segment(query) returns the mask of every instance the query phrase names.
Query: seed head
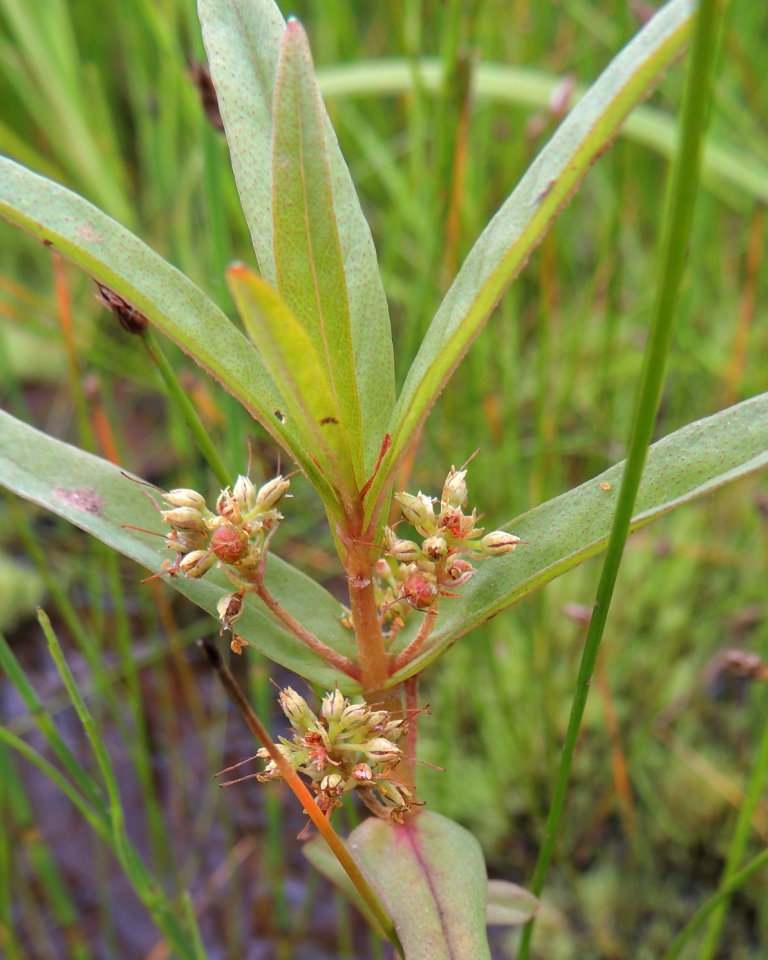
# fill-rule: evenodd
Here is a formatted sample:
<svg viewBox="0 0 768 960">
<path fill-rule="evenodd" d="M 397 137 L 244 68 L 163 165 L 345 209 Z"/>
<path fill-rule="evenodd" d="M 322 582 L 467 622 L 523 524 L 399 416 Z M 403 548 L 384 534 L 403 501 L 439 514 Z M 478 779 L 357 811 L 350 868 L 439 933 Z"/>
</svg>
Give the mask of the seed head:
<svg viewBox="0 0 768 960">
<path fill-rule="evenodd" d="M 200 511 L 193 507 L 184 506 L 180 507 L 175 507 L 169 510 L 161 511 L 161 516 L 163 520 L 176 530 L 188 531 L 207 532 L 207 525 Z"/>
<path fill-rule="evenodd" d="M 480 546 L 483 552 L 489 556 L 500 556 L 514 551 L 517 544 L 521 542 L 519 538 L 513 534 L 502 531 L 495 531 L 484 536 L 480 542 Z"/>
<path fill-rule="evenodd" d="M 241 512 L 241 513 L 247 513 L 255 508 L 257 495 L 255 487 L 248 477 L 244 476 L 239 476 L 233 488 L 232 494 Z"/>
<path fill-rule="evenodd" d="M 436 519 L 431 499 L 420 492 L 416 497 L 404 492 L 395 493 L 395 498 L 400 504 L 402 512 L 406 520 L 421 531 L 422 528 L 428 531 L 427 535 L 435 530 Z"/>
<path fill-rule="evenodd" d="M 238 527 L 231 523 L 226 523 L 216 528 L 211 539 L 211 549 L 215 556 L 224 563 L 232 565 L 243 559 L 248 551 L 248 538 Z"/>
<path fill-rule="evenodd" d="M 290 481 L 279 476 L 265 484 L 260 488 L 257 495 L 256 502 L 262 511 L 267 511 L 276 508 L 286 493 L 290 486 Z"/>
<path fill-rule="evenodd" d="M 244 601 L 243 593 L 233 593 L 224 595 L 220 598 L 217 604 L 217 610 L 219 618 L 222 624 L 222 629 L 231 629 L 231 625 L 240 618 L 243 609 Z"/>
<path fill-rule="evenodd" d="M 401 539 L 395 539 L 390 550 L 390 554 L 397 562 L 409 564 L 418 560 L 422 555 L 418 544 L 413 541 Z"/>
<path fill-rule="evenodd" d="M 348 706 L 348 702 L 336 687 L 334 691 L 328 694 L 323 698 L 321 709 L 323 715 L 328 722 L 338 722 L 341 718 L 346 706 Z"/>
<path fill-rule="evenodd" d="M 362 752 L 374 763 L 389 763 L 397 761 L 400 759 L 402 752 L 398 746 L 386 738 L 380 737 L 371 740 L 361 746 Z"/>
<path fill-rule="evenodd" d="M 435 536 L 425 539 L 422 546 L 422 550 L 425 556 L 434 561 L 438 561 L 447 555 L 448 549 L 446 541 L 443 537 Z"/>
<path fill-rule="evenodd" d="M 281 690 L 279 698 L 280 706 L 294 728 L 299 732 L 305 732 L 310 724 L 317 719 L 304 699 L 293 688 L 288 687 Z"/>
<path fill-rule="evenodd" d="M 204 497 L 196 491 L 191 489 L 179 488 L 170 491 L 164 494 L 164 499 L 174 507 L 185 507 L 192 508 L 198 511 L 202 511 L 206 509 L 206 505 Z"/>
<path fill-rule="evenodd" d="M 402 588 L 403 596 L 412 607 L 419 610 L 425 610 L 432 606 L 438 595 L 438 587 L 434 582 L 417 571 L 409 575 L 403 583 Z"/>
<path fill-rule="evenodd" d="M 179 565 L 181 570 L 186 577 L 195 578 L 201 578 L 216 562 L 216 557 L 210 550 L 195 550 L 186 554 L 181 560 Z"/>
</svg>

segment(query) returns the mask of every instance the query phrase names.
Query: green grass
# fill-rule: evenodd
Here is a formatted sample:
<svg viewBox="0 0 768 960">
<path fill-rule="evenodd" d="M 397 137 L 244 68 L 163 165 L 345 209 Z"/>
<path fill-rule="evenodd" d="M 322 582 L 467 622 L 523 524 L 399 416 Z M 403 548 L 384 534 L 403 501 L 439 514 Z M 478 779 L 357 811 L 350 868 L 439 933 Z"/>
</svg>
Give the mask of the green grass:
<svg viewBox="0 0 768 960">
<path fill-rule="evenodd" d="M 741 855 L 733 874 L 763 849 L 768 836 L 765 790 L 752 776 L 767 719 L 762 685 L 732 678 L 704 689 L 701 673 L 720 650 L 733 647 L 768 657 L 766 480 L 751 478 L 631 536 L 619 576 L 599 665 L 603 679 L 589 699 L 533 949 L 535 957 L 661 957 L 696 909 L 718 890 L 732 843 Z M 0 548 L 41 575 L 54 625 L 118 774 L 120 796 L 134 798 L 128 834 L 184 929 L 191 916 L 182 891 L 190 889 L 204 940 L 238 957 L 257 930 L 286 958 L 318 934 L 331 956 L 368 955 L 366 938 L 344 939 L 345 916 L 324 887 L 300 879 L 289 801 L 250 782 L 219 794 L 210 774 L 240 757 L 225 751 L 226 706 L 185 647 L 205 628 L 181 601 L 138 585 L 142 573 L 26 504 L 0 502 Z M 487 63 L 590 81 L 638 27 L 625 2 L 474 2 L 333 3 L 282 5 L 306 24 L 318 67 L 328 69 L 383 57 L 410 57 L 412 93 L 360 92 L 329 96 L 328 105 L 371 223 L 392 313 L 399 382 L 457 264 L 556 125 L 528 98 L 476 96 L 464 178 L 455 179 L 465 50 Z M 409 488 L 434 489 L 449 466 L 482 449 L 470 472 L 472 499 L 485 511 L 489 529 L 596 474 L 624 455 L 654 296 L 669 155 L 626 137 L 605 154 L 503 301 L 446 390 L 422 437 Z M 191 1 L 22 3 L 0 0 L 0 150 L 66 183 L 132 227 L 230 311 L 222 270 L 231 257 L 254 263 L 222 137 L 209 129 L 187 76 L 186 55 L 202 54 Z M 470 826 L 481 839 L 494 875 L 529 883 L 549 807 L 585 630 L 566 606 L 593 602 L 600 562 L 592 560 L 467 637 L 425 677 L 423 697 L 433 705 L 420 730 L 425 757 L 448 771 L 421 770 L 419 783 L 431 807 Z M 764 224 L 759 187 L 738 167 L 729 181 L 703 177 L 655 437 L 766 388 L 766 284 L 758 264 Z M 0 936 L 8 957 L 120 955 L 124 918 L 108 888 L 120 871 L 108 852 L 95 855 L 86 899 L 98 905 L 86 919 L 80 893 L 67 889 L 56 821 L 63 808 L 49 791 L 36 796 L 29 761 L 3 752 L 1 859 L 20 883 L 0 885 Z M 171 403 L 145 351 L 94 302 L 90 281 L 67 267 L 79 369 L 100 378 L 103 409 L 123 465 L 162 484 L 218 489 L 181 412 Z M 85 446 L 61 334 L 50 254 L 30 239 L 0 223 L 0 340 L 16 344 L 0 365 L 2 405 L 48 431 Z M 768 14 L 760 5 L 733 0 L 726 11 L 709 134 L 715 146 L 755 170 L 768 165 L 768 82 L 762 69 Z M 243 470 L 254 438 L 254 474 L 271 475 L 276 453 L 259 427 L 221 390 L 164 341 L 162 349 L 229 470 Z M 339 572 L 321 505 L 300 478 L 276 550 L 331 586 Z M 729 958 L 754 958 L 768 938 L 766 871 L 756 873 L 732 899 L 721 938 Z M 33 740 L 20 709 L 2 714 L 7 730 L 68 772 L 94 812 L 107 801 L 88 795 L 98 770 L 79 739 L 73 765 L 59 742 Z M 34 620 L 26 619 L 9 636 L 36 684 L 48 654 Z M 648 105 L 672 115 L 681 107 L 683 70 L 672 68 Z M 47 679 L 41 693 L 55 729 L 73 722 L 60 682 Z M 419 81 L 418 58 L 439 58 L 452 82 L 446 95 Z M 252 690 L 262 709 L 270 702 L 269 666 L 251 657 Z M 243 818 L 255 793 L 264 799 L 264 827 Z M 757 798 L 751 828 L 737 808 L 744 795 Z M 119 840 L 113 819 L 98 842 L 104 852 Z M 625 759 L 631 792 L 623 795 L 616 757 Z M 513 955 L 514 946 L 497 942 L 498 956 Z"/>
</svg>

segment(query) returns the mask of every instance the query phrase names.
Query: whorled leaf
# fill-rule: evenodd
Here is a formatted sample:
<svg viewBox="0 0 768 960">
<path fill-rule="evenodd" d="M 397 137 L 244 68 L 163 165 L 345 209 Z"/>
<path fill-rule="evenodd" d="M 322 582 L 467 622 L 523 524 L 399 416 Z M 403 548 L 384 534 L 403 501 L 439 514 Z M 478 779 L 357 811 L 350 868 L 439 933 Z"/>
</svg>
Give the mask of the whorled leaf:
<svg viewBox="0 0 768 960">
<path fill-rule="evenodd" d="M 486 931 L 487 878 L 484 860 L 478 841 L 459 824 L 431 811 L 422 811 L 402 825 L 395 825 L 372 817 L 353 830 L 347 841 L 350 851 L 380 898 L 395 927 L 405 951 L 405 960 L 491 960 Z"/>
<path fill-rule="evenodd" d="M 390 423 L 391 447 L 367 496 L 366 507 L 371 514 L 427 413 L 511 281 L 519 273 L 548 228 L 581 181 L 592 163 L 615 137 L 622 122 L 676 56 L 688 36 L 695 3 L 691 0 L 670 0 L 611 63 L 571 111 L 476 242 L 436 314 L 408 374 Z"/>
<path fill-rule="evenodd" d="M 314 349 L 304 360 L 305 367 L 311 358 L 332 399 L 334 416 L 325 420 L 327 442 L 333 445 L 349 492 L 362 488 L 366 481 L 361 420 L 345 273 L 336 220 L 328 159 L 324 136 L 324 110 L 314 77 L 313 65 L 306 34 L 298 21 L 290 20 L 283 36 L 274 94 L 272 156 L 272 190 L 273 240 L 278 290 Z"/>
<path fill-rule="evenodd" d="M 273 231 L 272 154 L 274 93 L 285 22 L 274 0 L 198 0 L 203 37 L 225 127 L 237 185 L 263 278 L 278 287 L 278 269 Z M 373 241 L 327 113 L 321 108 L 323 132 L 331 182 L 333 206 L 346 282 L 356 378 L 362 421 L 366 474 L 372 473 L 395 400 L 394 363 L 388 309 L 379 272 Z"/>
<path fill-rule="evenodd" d="M 112 464 L 52 438 L 0 410 L 0 484 L 64 518 L 153 572 L 161 571 L 163 562 L 173 556 L 158 537 L 123 527 L 127 524 L 164 535 L 167 531 L 150 499 L 145 494 L 147 488 L 135 482 Z M 267 562 L 266 584 L 282 605 L 313 633 L 350 660 L 356 657 L 353 634 L 341 625 L 339 604 L 324 588 L 273 554 Z M 330 690 L 337 683 L 345 694 L 360 692 L 357 684 L 344 674 L 336 671 L 277 623 L 254 598 L 248 597 L 242 618 L 237 621 L 237 632 L 268 657 Z M 222 572 L 213 570 L 200 580 L 166 577 L 166 582 L 216 617 L 216 601 L 234 588 Z"/>
<path fill-rule="evenodd" d="M 508 555 L 479 562 L 477 573 L 460 590 L 460 597 L 441 600 L 438 622 L 424 652 L 389 681 L 393 684 L 422 669 L 455 640 L 486 619 L 603 550 L 608 539 L 624 466 L 623 461 L 590 481 L 529 511 L 504 526 L 527 543 Z M 768 466 L 768 392 L 681 428 L 650 447 L 630 529 L 634 530 L 696 498 L 710 493 L 731 482 Z M 396 639 L 395 653 L 404 648 L 418 625 L 412 624 Z"/>
<path fill-rule="evenodd" d="M 14 162 L 0 157 L 0 215 L 56 248 L 94 278 L 127 300 L 191 357 L 224 385 L 296 460 L 327 501 L 333 503 L 333 495 L 314 463 L 304 452 L 302 441 L 288 420 L 278 417 L 281 396 L 256 350 L 216 305 L 191 281 L 120 224 L 68 189 L 34 174 Z"/>
</svg>

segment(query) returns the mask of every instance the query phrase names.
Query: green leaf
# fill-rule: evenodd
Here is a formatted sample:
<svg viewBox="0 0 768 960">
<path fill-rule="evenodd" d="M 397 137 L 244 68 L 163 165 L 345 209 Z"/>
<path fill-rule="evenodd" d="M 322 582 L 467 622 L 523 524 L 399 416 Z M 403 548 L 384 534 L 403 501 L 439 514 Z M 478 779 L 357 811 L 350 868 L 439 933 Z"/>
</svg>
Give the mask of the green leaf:
<svg viewBox="0 0 768 960">
<path fill-rule="evenodd" d="M 479 844 L 471 834 L 458 824 L 434 812 L 422 811 L 402 825 L 395 825 L 376 818 L 367 819 L 351 833 L 347 841 L 350 850 L 390 915 L 405 951 L 406 960 L 491 960 L 485 928 L 487 883 L 485 864 Z"/>
<path fill-rule="evenodd" d="M 337 436 L 335 446 L 348 489 L 362 488 L 365 482 L 361 422 L 345 275 L 335 215 L 330 174 L 323 132 L 324 111 L 315 80 L 308 40 L 298 20 L 290 20 L 283 37 L 274 96 L 272 158 L 273 239 L 278 290 L 315 348 L 310 356 L 333 399 L 333 421 L 326 433 Z"/>
<path fill-rule="evenodd" d="M 688 37 L 694 4 L 691 0 L 671 0 L 618 55 L 569 114 L 475 244 L 433 320 L 408 375 L 393 415 L 389 432 L 393 442 L 367 497 L 367 511 L 371 513 L 426 415 L 506 289 L 520 271 L 554 219 L 580 183 L 592 163 L 613 139 L 631 108 L 645 96 L 662 71 L 668 67 Z"/>
<path fill-rule="evenodd" d="M 159 537 L 123 528 L 128 524 L 161 534 L 167 532 L 146 492 L 146 487 L 135 482 L 116 466 L 52 438 L 0 410 L 0 483 L 20 496 L 58 514 L 151 571 L 158 572 L 171 555 Z M 352 660 L 357 656 L 353 635 L 341 625 L 339 604 L 326 590 L 273 554 L 267 563 L 266 582 L 271 592 L 288 611 L 324 642 Z M 248 597 L 242 618 L 238 622 L 238 633 L 266 656 L 330 690 L 336 682 L 345 694 L 359 693 L 359 687 L 348 676 L 338 673 L 271 618 L 253 597 Z M 167 578 L 167 583 L 215 616 L 218 598 L 234 589 L 222 571 L 212 571 L 199 581 L 182 577 Z"/>
<path fill-rule="evenodd" d="M 230 268 L 227 275 L 232 295 L 246 329 L 283 396 L 284 409 L 304 438 L 308 451 L 322 464 L 326 476 L 330 475 L 339 489 L 344 483 L 344 472 L 339 461 L 349 460 L 349 451 L 338 402 L 310 335 L 298 321 L 277 292 L 248 267 L 238 265 Z"/>
<path fill-rule="evenodd" d="M 318 469 L 304 453 L 300 436 L 278 417 L 281 396 L 254 347 L 197 286 L 129 231 L 78 195 L 29 171 L 10 160 L 0 157 L 0 215 L 55 247 L 93 277 L 125 298 L 207 371 L 222 383 L 299 463 L 305 473 L 331 503 L 334 497 Z"/>
<path fill-rule="evenodd" d="M 533 894 L 519 885 L 502 880 L 488 880 L 485 925 L 512 926 L 524 924 L 538 913 L 540 902 Z M 358 909 L 377 934 L 383 939 L 388 939 L 368 906 L 324 840 L 320 836 L 316 836 L 302 845 L 302 852 L 309 861 L 319 872 L 333 883 Z"/>
<path fill-rule="evenodd" d="M 442 599 L 437 624 L 424 653 L 389 680 L 394 685 L 432 662 L 446 647 L 475 626 L 603 550 L 608 539 L 624 467 L 623 461 L 590 481 L 531 510 L 504 526 L 527 542 L 510 555 L 479 561 L 476 575 L 460 589 L 461 597 Z M 768 392 L 680 429 L 650 447 L 630 529 L 636 529 L 674 509 L 768 465 Z M 398 653 L 412 637 L 418 624 L 409 624 L 397 639 L 393 652 Z"/>
<path fill-rule="evenodd" d="M 273 100 L 285 23 L 273 0 L 200 0 L 199 9 L 204 41 L 228 139 L 236 181 L 263 278 L 279 288 L 275 229 L 273 205 L 272 152 L 273 142 Z M 394 365 L 389 316 L 372 238 L 327 113 L 320 102 L 318 106 L 332 188 L 332 202 L 346 283 L 357 389 L 361 414 L 366 474 L 372 474 L 394 403 Z"/>
<path fill-rule="evenodd" d="M 531 892 L 516 884 L 502 880 L 489 880 L 486 913 L 486 921 L 487 925 L 514 926 L 525 924 L 538 914 L 541 902 Z"/>
</svg>

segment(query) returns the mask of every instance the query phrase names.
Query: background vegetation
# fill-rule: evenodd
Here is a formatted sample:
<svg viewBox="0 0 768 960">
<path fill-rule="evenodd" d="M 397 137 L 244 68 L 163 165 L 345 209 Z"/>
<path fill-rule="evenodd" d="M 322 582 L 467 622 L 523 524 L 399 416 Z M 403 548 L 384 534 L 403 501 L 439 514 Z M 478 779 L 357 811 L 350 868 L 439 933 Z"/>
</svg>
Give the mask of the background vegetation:
<svg viewBox="0 0 768 960">
<path fill-rule="evenodd" d="M 534 941 L 535 955 L 550 958 L 657 958 L 699 903 L 716 888 L 768 719 L 766 684 L 735 675 L 721 654 L 734 649 L 768 659 L 768 485 L 758 475 L 660 521 L 630 538 L 580 744 L 560 842 Z M 295 840 L 303 819 L 278 785 L 244 784 L 219 793 L 211 774 L 254 751 L 189 643 L 218 626 L 160 585 L 139 586 L 141 571 L 30 504 L 0 499 L 0 626 L 74 753 L 88 766 L 87 747 L 32 613 L 39 602 L 47 608 L 115 765 L 131 837 L 170 892 L 189 888 L 209 957 L 376 957 L 379 947 L 304 863 Z M 554 129 L 568 81 L 549 97 L 558 78 L 591 82 L 649 12 L 644 3 L 463 0 L 383 4 L 328 0 L 280 5 L 305 22 L 319 69 L 390 56 L 412 58 L 415 84 L 411 94 L 377 94 L 370 65 L 327 101 L 375 237 L 392 316 L 401 382 L 435 307 L 471 243 Z M 469 475 L 472 500 L 485 510 L 490 528 L 594 475 L 622 457 L 654 287 L 667 158 L 624 137 L 599 162 L 490 321 L 440 401 L 408 469 L 412 487 L 436 492 L 448 466 L 482 449 Z M 74 188 L 129 226 L 231 311 L 222 274 L 231 258 L 254 263 L 223 140 L 206 119 L 188 64 L 203 53 L 192 0 L 0 0 L 0 151 Z M 493 875 L 525 883 L 535 860 L 565 725 L 597 569 L 591 561 L 493 620 L 425 675 L 424 693 L 434 708 L 420 728 L 425 757 L 448 772 L 422 771 L 420 787 L 432 808 L 466 823 L 481 840 Z M 217 487 L 143 349 L 94 301 L 91 281 L 18 231 L 0 223 L 0 402 L 29 423 L 111 458 L 162 486 Z M 768 182 L 768 79 L 763 68 L 768 12 L 758 4 L 733 0 L 726 10 L 710 134 L 726 161 L 705 174 L 657 436 L 765 389 L 768 336 L 761 267 Z M 2 748 L 0 758 L 0 941 L 9 958 L 165 957 L 169 952 L 108 851 L 44 777 Z M 277 455 L 258 425 L 170 344 L 162 345 L 233 474 L 246 466 L 246 436 L 254 439 L 254 475 L 271 476 Z M 343 586 L 320 504 L 299 477 L 276 551 L 334 589 Z M 768 879 L 763 872 L 742 889 L 729 911 L 721 956 L 758 957 L 768 940 Z M 237 665 L 265 716 L 286 674 L 249 652 Z M 468 96 L 467 76 L 487 61 L 526 69 L 501 97 Z M 12 685 L 0 679 L 0 709 L 6 728 L 45 749 Z M 650 102 L 671 117 L 679 102 L 683 72 L 675 67 Z M 760 783 L 749 844 L 768 841 L 768 797 Z M 450 81 L 435 93 L 415 66 L 418 57 L 439 58 Z M 514 937 L 493 934 L 497 957 L 515 956 Z"/>
</svg>

